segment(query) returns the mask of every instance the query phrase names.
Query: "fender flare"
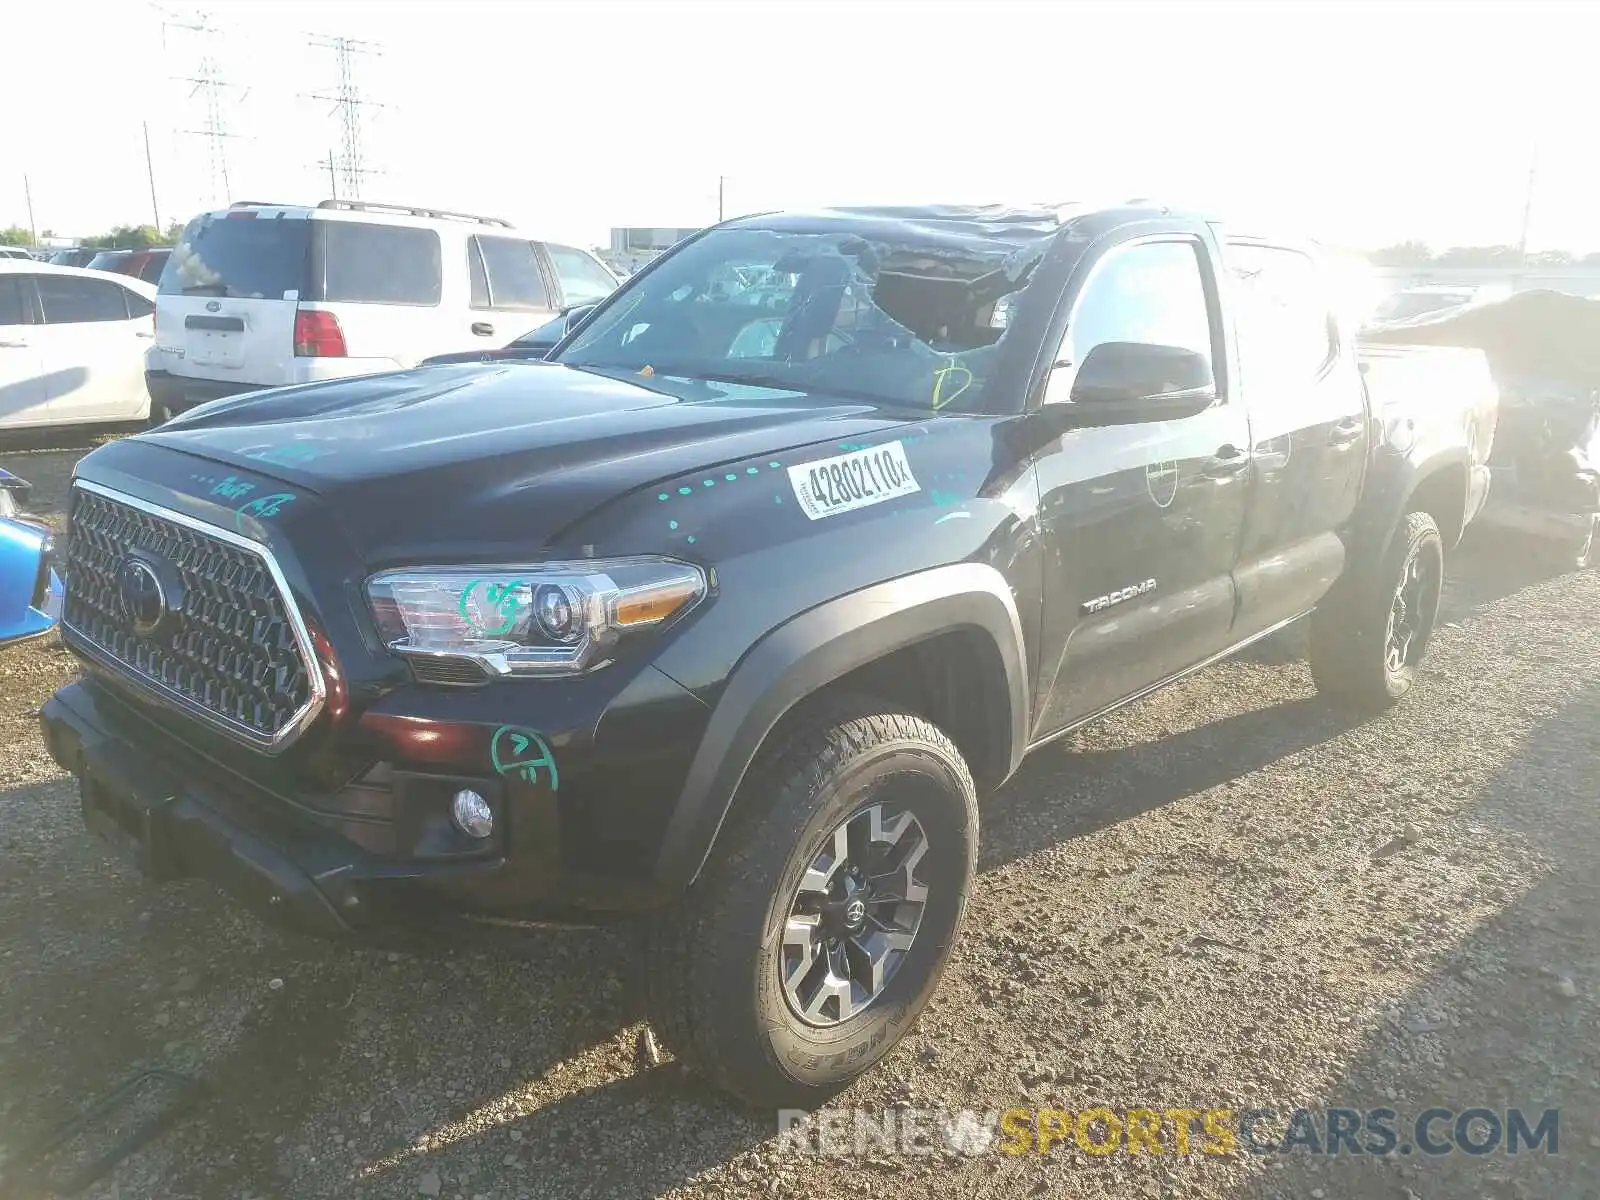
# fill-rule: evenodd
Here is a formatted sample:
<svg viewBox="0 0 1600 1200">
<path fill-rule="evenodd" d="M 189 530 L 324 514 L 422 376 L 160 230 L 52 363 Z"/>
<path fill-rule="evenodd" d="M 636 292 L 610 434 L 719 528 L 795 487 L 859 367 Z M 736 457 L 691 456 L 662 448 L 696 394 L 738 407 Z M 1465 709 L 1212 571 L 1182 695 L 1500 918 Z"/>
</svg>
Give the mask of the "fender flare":
<svg viewBox="0 0 1600 1200">
<path fill-rule="evenodd" d="M 1464 517 L 1468 500 L 1473 462 L 1465 447 L 1448 447 L 1422 460 L 1395 456 L 1390 466 L 1369 473 L 1367 489 L 1362 501 L 1364 511 L 1355 528 L 1349 555 L 1350 561 L 1364 563 L 1381 561 L 1418 488 L 1446 467 L 1461 466 L 1467 468 L 1468 482 L 1462 495 Z"/>
<path fill-rule="evenodd" d="M 1028 744 L 1029 684 L 1022 627 L 1010 587 L 997 569 L 984 564 L 962 562 L 867 587 L 805 611 L 765 635 L 744 655 L 725 685 L 693 759 L 655 863 L 654 878 L 665 890 L 684 890 L 698 878 L 750 766 L 777 722 L 799 702 L 851 671 L 928 638 L 957 629 L 975 629 L 991 640 L 1003 666 L 1010 707 L 1007 776 L 1019 766 Z"/>
</svg>

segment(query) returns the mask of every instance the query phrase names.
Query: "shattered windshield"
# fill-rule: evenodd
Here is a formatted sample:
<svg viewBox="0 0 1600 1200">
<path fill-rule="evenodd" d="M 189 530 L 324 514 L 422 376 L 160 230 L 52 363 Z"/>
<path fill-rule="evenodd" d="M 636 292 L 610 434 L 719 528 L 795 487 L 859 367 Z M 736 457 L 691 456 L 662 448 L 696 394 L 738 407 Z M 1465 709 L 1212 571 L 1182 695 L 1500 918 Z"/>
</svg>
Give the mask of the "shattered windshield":
<svg viewBox="0 0 1600 1200">
<path fill-rule="evenodd" d="M 569 366 L 821 393 L 931 411 L 978 411 L 1012 305 L 1047 243 L 1041 238 L 1030 246 L 880 241 L 847 232 L 801 233 L 734 228 L 715 230 L 679 250 L 648 274 L 634 281 L 555 358 Z"/>
</svg>

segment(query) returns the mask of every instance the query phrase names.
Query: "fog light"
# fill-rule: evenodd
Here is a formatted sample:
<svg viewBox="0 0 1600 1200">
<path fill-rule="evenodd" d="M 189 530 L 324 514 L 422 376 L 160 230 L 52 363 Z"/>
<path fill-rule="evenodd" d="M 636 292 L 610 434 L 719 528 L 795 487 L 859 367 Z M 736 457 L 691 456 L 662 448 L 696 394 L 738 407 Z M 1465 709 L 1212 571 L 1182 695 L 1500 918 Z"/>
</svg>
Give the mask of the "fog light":
<svg viewBox="0 0 1600 1200">
<path fill-rule="evenodd" d="M 463 832 L 475 838 L 487 838 L 493 830 L 493 815 L 488 801 L 480 794 L 470 789 L 462 789 L 454 794 L 451 804 L 451 812 L 454 821 Z"/>
</svg>

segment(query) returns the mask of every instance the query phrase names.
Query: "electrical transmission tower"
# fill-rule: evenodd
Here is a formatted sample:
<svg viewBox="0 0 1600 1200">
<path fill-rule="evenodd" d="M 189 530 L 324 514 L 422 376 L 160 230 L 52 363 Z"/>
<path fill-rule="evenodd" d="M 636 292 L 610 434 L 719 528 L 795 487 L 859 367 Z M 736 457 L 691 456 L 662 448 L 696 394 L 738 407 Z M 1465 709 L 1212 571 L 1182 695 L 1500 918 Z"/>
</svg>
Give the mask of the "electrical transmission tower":
<svg viewBox="0 0 1600 1200">
<path fill-rule="evenodd" d="M 354 57 L 359 54 L 379 55 L 382 51 L 376 43 L 339 36 L 310 35 L 309 45 L 333 50 L 337 65 L 337 86 L 333 92 L 314 93 L 308 98 L 332 102 L 340 120 L 342 136 L 342 151 L 338 157 L 337 170 L 345 199 L 360 199 L 363 178 L 382 172 L 364 165 L 362 138 L 363 109 L 385 107 L 363 97 L 355 78 Z"/>
<path fill-rule="evenodd" d="M 184 30 L 196 35 L 199 42 L 199 59 L 193 75 L 174 77 L 179 81 L 191 84 L 190 99 L 200 98 L 203 105 L 203 128 L 178 131 L 206 139 L 209 153 L 211 202 L 231 202 L 231 187 L 228 174 L 227 142 L 238 136 L 228 130 L 225 95 L 229 90 L 238 89 L 240 101 L 248 94 L 248 90 L 224 78 L 216 56 L 216 47 L 222 31 L 210 21 L 209 15 L 201 13 L 188 20 L 163 20 L 163 43 L 168 29 Z"/>
</svg>

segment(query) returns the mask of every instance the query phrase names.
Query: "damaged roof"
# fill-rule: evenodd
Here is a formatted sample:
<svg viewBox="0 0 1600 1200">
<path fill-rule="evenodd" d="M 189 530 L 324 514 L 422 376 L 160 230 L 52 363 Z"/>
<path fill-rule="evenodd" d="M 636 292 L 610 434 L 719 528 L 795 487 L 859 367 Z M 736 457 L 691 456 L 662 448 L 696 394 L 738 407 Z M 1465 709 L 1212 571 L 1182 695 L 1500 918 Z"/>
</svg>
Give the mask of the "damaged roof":
<svg viewBox="0 0 1600 1200">
<path fill-rule="evenodd" d="M 1131 219 L 1168 214 L 1170 210 L 1143 200 L 1122 205 L 1088 205 L 1083 203 L 889 206 L 847 206 L 805 211 L 786 211 L 752 215 L 728 221 L 724 226 L 798 234 L 851 235 L 881 248 L 897 247 L 902 251 L 990 263 L 1015 283 L 1047 252 L 1052 240 L 1083 218 L 1116 212 Z"/>
<path fill-rule="evenodd" d="M 1080 217 L 1125 208 L 1131 216 L 1166 212 L 1162 207 L 1143 201 L 1123 206 L 1086 205 L 1082 203 L 888 206 L 854 206 L 760 214 L 728 221 L 730 226 L 801 232 L 854 232 L 868 238 L 903 240 L 907 239 L 969 251 L 987 242 L 1002 254 L 1048 241 Z"/>
</svg>

